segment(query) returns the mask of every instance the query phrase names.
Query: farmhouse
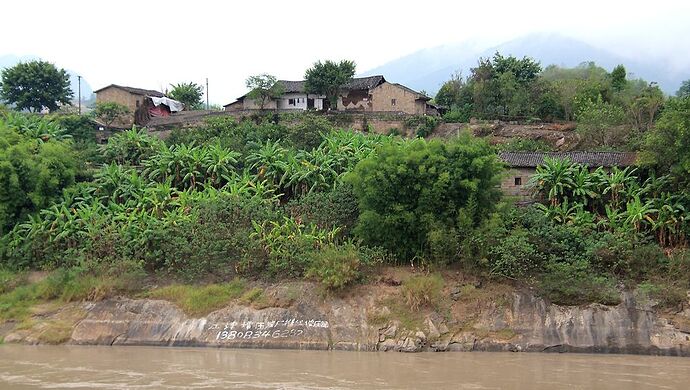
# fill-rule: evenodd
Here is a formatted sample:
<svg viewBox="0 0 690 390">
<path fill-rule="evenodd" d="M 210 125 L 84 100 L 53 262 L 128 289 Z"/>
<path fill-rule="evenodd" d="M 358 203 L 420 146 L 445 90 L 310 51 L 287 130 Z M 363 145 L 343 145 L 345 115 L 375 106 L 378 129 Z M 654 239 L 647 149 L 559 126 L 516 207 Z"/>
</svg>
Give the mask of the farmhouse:
<svg viewBox="0 0 690 390">
<path fill-rule="evenodd" d="M 264 109 L 283 110 L 332 109 L 342 111 L 393 112 L 421 115 L 435 113 L 435 108 L 428 103 L 431 98 L 400 84 L 389 83 L 382 75 L 368 77 L 354 78 L 342 88 L 342 91 L 334 108 L 324 95 L 307 94 L 304 90 L 305 81 L 294 81 L 278 80 L 284 86 L 284 94 L 276 99 L 272 99 L 264 105 Z M 233 111 L 259 109 L 260 103 L 249 98 L 244 94 L 234 102 L 224 106 L 225 111 Z"/>
<path fill-rule="evenodd" d="M 173 112 L 181 111 L 183 108 L 183 104 L 167 97 L 162 93 L 158 91 L 110 84 L 110 85 L 95 91 L 97 103 L 104 102 L 112 102 L 120 104 L 127 107 L 133 115 L 125 119 L 119 121 L 114 126 L 124 128 L 134 125 L 144 125 L 149 121 L 151 117 L 168 116 Z"/>
<path fill-rule="evenodd" d="M 615 167 L 623 168 L 634 165 L 636 161 L 636 154 L 625 152 L 599 152 L 574 151 L 570 152 L 505 152 L 499 153 L 499 157 L 508 167 L 508 174 L 501 180 L 501 189 L 505 195 L 515 197 L 519 200 L 523 201 L 531 199 L 531 190 L 527 185 L 529 181 L 536 172 L 536 167 L 543 164 L 546 157 L 562 159 L 569 159 L 573 162 L 583 164 L 592 169 L 600 167 L 608 169 Z"/>
</svg>

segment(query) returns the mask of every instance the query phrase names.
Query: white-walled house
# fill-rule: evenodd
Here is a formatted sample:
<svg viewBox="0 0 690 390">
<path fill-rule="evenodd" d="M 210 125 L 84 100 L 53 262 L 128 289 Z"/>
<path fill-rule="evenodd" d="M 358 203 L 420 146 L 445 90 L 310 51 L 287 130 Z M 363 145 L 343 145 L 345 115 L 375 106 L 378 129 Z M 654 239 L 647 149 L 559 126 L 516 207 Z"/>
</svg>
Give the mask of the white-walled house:
<svg viewBox="0 0 690 390">
<path fill-rule="evenodd" d="M 304 93 L 304 81 L 295 81 L 279 80 L 278 82 L 284 85 L 284 93 L 278 98 L 267 101 L 263 108 L 268 109 L 293 110 L 305 110 L 309 109 L 322 110 L 324 107 L 324 101 L 326 97 L 322 95 L 308 94 Z M 234 102 L 224 106 L 225 111 L 260 109 L 260 102 L 247 98 L 247 95 L 243 95 Z"/>
<path fill-rule="evenodd" d="M 432 99 L 401 84 L 387 82 L 383 76 L 378 75 L 352 79 L 343 86 L 337 101 L 331 104 L 324 95 L 306 94 L 304 91 L 305 81 L 294 81 L 278 80 L 284 86 L 284 94 L 276 99 L 271 99 L 264 104 L 264 109 L 293 110 L 305 110 L 309 109 L 320 110 L 328 108 L 343 111 L 396 112 L 418 115 L 423 115 L 427 114 L 438 115 L 436 108 L 428 103 Z M 225 111 L 251 110 L 260 109 L 260 103 L 243 95 L 234 102 L 224 106 Z"/>
</svg>

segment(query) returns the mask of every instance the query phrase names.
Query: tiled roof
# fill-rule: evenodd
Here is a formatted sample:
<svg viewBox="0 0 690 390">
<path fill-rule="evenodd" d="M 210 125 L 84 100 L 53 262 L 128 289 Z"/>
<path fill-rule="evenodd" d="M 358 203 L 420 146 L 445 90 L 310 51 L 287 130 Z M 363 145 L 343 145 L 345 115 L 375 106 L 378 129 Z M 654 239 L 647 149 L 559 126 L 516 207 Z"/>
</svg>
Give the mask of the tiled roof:
<svg viewBox="0 0 690 390">
<path fill-rule="evenodd" d="M 379 85 L 385 81 L 384 77 L 380 75 L 374 76 L 358 78 L 354 78 L 349 82 L 343 86 L 343 89 L 348 90 L 355 90 L 370 89 Z M 278 80 L 284 87 L 284 93 L 303 93 L 304 89 L 305 81 L 298 81 Z"/>
<path fill-rule="evenodd" d="M 294 81 L 282 80 L 278 80 L 278 82 L 282 84 L 284 88 L 284 92 L 287 93 L 303 93 L 304 91 L 304 86 L 305 82 L 303 81 Z"/>
<path fill-rule="evenodd" d="M 136 95 L 146 96 L 159 97 L 164 97 L 165 95 L 159 91 L 143 89 L 139 88 L 123 86 L 118 85 L 112 84 L 95 91 L 93 93 L 97 93 L 108 88 L 113 87 L 121 89 Z"/>
<path fill-rule="evenodd" d="M 564 159 L 569 159 L 573 162 L 583 164 L 589 167 L 614 167 L 612 166 L 625 167 L 634 165 L 636 160 L 636 154 L 627 152 L 599 152 L 574 151 L 570 152 L 551 152 L 547 153 L 541 152 L 503 152 L 499 153 L 499 158 L 509 166 L 514 168 L 523 167 L 536 167 L 543 164 L 545 157 Z"/>
<path fill-rule="evenodd" d="M 345 84 L 343 88 L 347 90 L 358 90 L 371 89 L 385 82 L 385 78 L 381 75 L 377 75 L 375 76 L 364 77 L 358 78 L 353 78 L 349 83 Z"/>
</svg>

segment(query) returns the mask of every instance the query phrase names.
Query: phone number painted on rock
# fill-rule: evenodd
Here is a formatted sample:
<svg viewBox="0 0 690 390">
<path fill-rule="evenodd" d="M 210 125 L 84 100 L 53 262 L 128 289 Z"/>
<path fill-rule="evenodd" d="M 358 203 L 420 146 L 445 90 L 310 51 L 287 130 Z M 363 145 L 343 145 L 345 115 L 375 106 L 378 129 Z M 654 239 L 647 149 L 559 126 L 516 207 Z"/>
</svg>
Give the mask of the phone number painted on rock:
<svg viewBox="0 0 690 390">
<path fill-rule="evenodd" d="M 217 333 L 216 340 L 242 340 L 265 339 L 273 338 L 274 339 L 294 337 L 299 337 L 305 333 L 302 329 L 283 329 L 285 330 L 264 331 L 254 331 L 250 330 L 244 331 L 220 331 Z"/>
</svg>

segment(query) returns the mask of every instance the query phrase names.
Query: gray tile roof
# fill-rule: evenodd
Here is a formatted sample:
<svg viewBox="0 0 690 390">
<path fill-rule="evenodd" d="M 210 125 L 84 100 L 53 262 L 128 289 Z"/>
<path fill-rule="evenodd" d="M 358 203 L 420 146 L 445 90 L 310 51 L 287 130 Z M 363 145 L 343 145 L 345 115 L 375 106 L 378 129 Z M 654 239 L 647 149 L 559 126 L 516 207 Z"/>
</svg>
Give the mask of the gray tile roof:
<svg viewBox="0 0 690 390">
<path fill-rule="evenodd" d="M 589 167 L 614 167 L 612 166 L 625 167 L 634 165 L 636 160 L 636 154 L 627 152 L 599 152 L 574 151 L 570 152 L 503 152 L 499 153 L 499 158 L 509 166 L 515 168 L 522 167 L 520 168 L 536 167 L 543 164 L 545 157 L 564 159 L 569 159 L 573 162 L 583 164 Z"/>
<path fill-rule="evenodd" d="M 371 89 L 385 82 L 385 78 L 380 75 L 375 76 L 358 78 L 354 78 L 349 82 L 343 86 L 343 89 L 348 90 L 356 90 Z M 304 89 L 305 81 L 300 81 L 278 80 L 278 82 L 282 83 L 286 93 L 303 93 Z"/>
<path fill-rule="evenodd" d="M 123 86 L 112 84 L 95 91 L 93 93 L 97 93 L 108 88 L 113 87 L 121 89 L 136 95 L 146 96 L 159 97 L 164 97 L 165 95 L 158 91 L 138 88 L 132 87 Z"/>
</svg>

